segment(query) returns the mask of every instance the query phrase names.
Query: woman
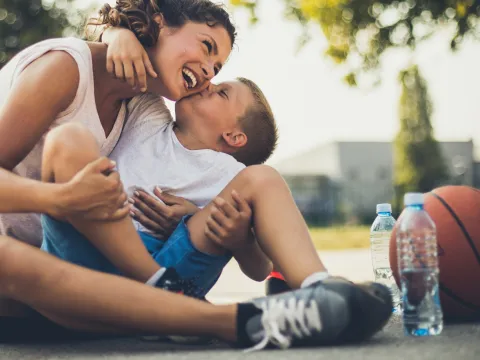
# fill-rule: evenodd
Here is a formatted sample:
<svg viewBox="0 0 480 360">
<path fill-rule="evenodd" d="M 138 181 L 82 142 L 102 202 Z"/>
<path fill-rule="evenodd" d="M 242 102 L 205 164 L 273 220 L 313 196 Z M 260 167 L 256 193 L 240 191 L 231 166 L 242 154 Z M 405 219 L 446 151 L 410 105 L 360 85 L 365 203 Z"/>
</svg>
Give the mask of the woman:
<svg viewBox="0 0 480 360">
<path fill-rule="evenodd" d="M 69 122 L 83 122 L 95 136 L 105 156 L 114 148 L 122 129 L 125 113 L 125 101 L 142 91 L 110 77 L 105 67 L 106 47 L 99 43 L 89 43 L 76 39 L 53 39 L 36 44 L 18 54 L 0 72 L 0 203 L 0 233 L 37 246 L 41 245 L 42 235 L 38 213 L 46 213 L 60 219 L 77 214 L 93 219 L 118 219 L 128 215 L 129 209 L 125 204 L 126 196 L 113 165 L 108 159 L 103 158 L 89 165 L 68 183 L 56 185 L 39 182 L 41 171 L 41 158 L 45 134 L 57 125 Z M 226 12 L 220 7 L 207 0 L 191 0 L 139 1 L 118 1 L 115 9 L 105 4 L 97 24 L 129 27 L 146 48 L 159 77 L 149 80 L 149 90 L 173 100 L 201 91 L 209 85 L 209 80 L 218 72 L 230 53 L 235 39 L 235 30 Z M 18 243 L 10 238 L 3 237 L 1 251 L 3 273 L 1 297 L 18 300 L 49 315 L 63 324 L 69 324 L 69 316 L 59 315 L 56 309 L 64 307 L 53 294 L 62 288 L 61 284 L 42 293 L 48 297 L 45 307 L 37 302 L 37 293 L 10 294 L 12 286 L 19 290 L 26 283 L 63 272 L 62 267 L 66 266 L 66 272 L 84 272 L 68 266 Z M 0 314 L 8 316 L 26 315 L 26 308 L 7 300 L 0 302 Z M 14 275 L 16 264 L 21 264 L 33 272 Z M 81 311 L 76 311 L 75 328 L 82 328 Z M 35 263 L 36 258 L 46 260 L 43 264 Z M 11 251 L 22 255 L 20 261 Z M 67 291 L 65 297 L 74 295 Z M 115 69 L 120 72 L 120 64 Z M 80 274 L 74 278 L 82 279 Z"/>
<path fill-rule="evenodd" d="M 107 156 L 115 145 L 121 132 L 125 115 L 125 101 L 146 89 L 133 89 L 127 84 L 111 77 L 105 68 L 106 56 L 106 46 L 99 43 L 89 43 L 76 39 L 53 39 L 36 44 L 18 54 L 0 72 L 0 107 L 0 164 L 3 173 L 10 172 L 34 180 L 39 180 L 44 136 L 49 129 L 67 122 L 82 122 L 95 136 L 103 155 Z M 219 71 L 229 55 L 235 39 L 235 30 L 226 12 L 220 7 L 207 0 L 188 0 L 142 1 L 126 0 L 118 2 L 114 10 L 108 4 L 102 9 L 99 23 L 127 26 L 131 28 L 147 50 L 155 69 L 159 76 L 148 83 L 150 91 L 174 100 L 199 92 L 207 87 L 211 78 Z M 0 232 L 37 246 L 41 245 L 41 228 L 38 214 L 2 214 L 0 218 Z M 120 211 L 112 207 L 90 214 L 102 218 L 125 215 L 124 196 L 119 194 L 117 204 Z M 40 207 L 36 211 L 59 216 L 68 215 L 68 211 L 85 210 L 74 207 L 63 213 L 53 213 L 51 208 Z M 65 207 L 59 203 L 58 210 L 63 211 Z"/>
<path fill-rule="evenodd" d="M 254 302 L 227 306 L 217 306 L 146 286 L 130 280 L 91 271 L 63 262 L 9 237 L 1 236 L 0 241 L 0 297 L 16 301 L 7 303 L 1 308 L 0 328 L 4 339 L 53 339 L 83 336 L 84 332 L 116 334 L 121 333 L 136 333 L 212 335 L 242 346 L 258 344 L 260 349 L 270 342 L 281 347 L 304 344 L 315 345 L 366 338 L 380 329 L 387 318 L 375 316 L 381 290 L 371 286 L 361 287 L 334 279 L 275 298 L 258 299 Z M 111 151 L 122 129 L 124 101 L 138 93 L 128 85 L 110 77 L 105 69 L 106 49 L 102 44 L 89 44 L 73 39 L 57 39 L 40 43 L 22 52 L 0 71 L 0 97 L 3 101 L 0 116 L 0 164 L 2 168 L 0 202 L 6 212 L 45 213 L 58 217 L 68 216 L 72 213 L 85 212 L 85 216 L 103 219 L 125 216 L 124 197 L 117 177 L 107 159 L 102 159 L 86 168 L 67 184 L 53 185 L 39 183 L 40 159 L 45 133 L 51 128 L 65 122 L 78 121 L 87 125 L 106 156 Z M 146 1 L 118 1 L 115 11 L 105 8 L 104 23 L 127 21 L 140 39 L 147 39 L 148 53 L 160 77 L 147 83 L 151 91 L 175 100 L 204 89 L 227 58 L 234 41 L 234 30 L 225 12 L 206 0 L 167 0 L 161 3 Z M 42 233 L 35 215 L 3 214 L 1 218 L 3 234 L 9 233 L 32 244 L 38 244 Z M 76 192 L 87 185 L 88 180 L 93 186 L 83 191 L 94 204 L 68 194 L 74 186 Z M 351 316 L 360 299 L 365 306 L 361 315 Z M 109 190 L 108 196 L 96 197 L 103 189 Z M 19 315 L 31 315 L 22 320 L 10 318 Z"/>
</svg>

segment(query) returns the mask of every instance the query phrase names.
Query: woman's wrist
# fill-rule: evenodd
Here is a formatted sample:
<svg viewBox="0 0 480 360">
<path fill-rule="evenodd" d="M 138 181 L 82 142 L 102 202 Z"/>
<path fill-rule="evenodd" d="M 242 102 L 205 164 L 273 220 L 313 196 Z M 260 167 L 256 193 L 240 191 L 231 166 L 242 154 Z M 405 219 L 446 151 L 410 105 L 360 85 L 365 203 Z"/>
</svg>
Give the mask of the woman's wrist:
<svg viewBox="0 0 480 360">
<path fill-rule="evenodd" d="M 36 196 L 33 203 L 38 204 L 38 212 L 47 214 L 57 218 L 63 217 L 65 214 L 66 203 L 65 199 L 66 195 L 69 191 L 66 183 L 59 184 L 47 183 L 42 183 L 41 189 L 38 191 L 36 191 Z"/>
<path fill-rule="evenodd" d="M 253 237 L 253 242 L 249 235 L 248 237 L 244 237 L 245 241 L 241 242 L 240 245 L 235 248 L 230 250 L 234 256 L 244 257 L 249 257 L 254 253 L 262 252 L 258 244 Z"/>
</svg>

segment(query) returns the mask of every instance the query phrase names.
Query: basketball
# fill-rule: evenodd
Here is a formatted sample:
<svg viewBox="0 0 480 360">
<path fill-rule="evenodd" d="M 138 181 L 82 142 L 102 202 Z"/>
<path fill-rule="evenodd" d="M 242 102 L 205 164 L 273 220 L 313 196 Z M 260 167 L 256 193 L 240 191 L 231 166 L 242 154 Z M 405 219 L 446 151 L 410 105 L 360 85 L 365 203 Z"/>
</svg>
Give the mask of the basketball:
<svg viewBox="0 0 480 360">
<path fill-rule="evenodd" d="M 438 254 L 440 274 L 440 299 L 445 319 L 453 321 L 458 320 L 471 320 L 480 318 L 480 190 L 465 186 L 444 186 L 425 194 L 425 203 L 424 207 L 435 223 L 437 230 Z M 393 274 L 398 286 L 399 282 L 397 259 L 396 234 L 396 227 L 392 233 L 390 244 L 390 263 Z"/>
</svg>

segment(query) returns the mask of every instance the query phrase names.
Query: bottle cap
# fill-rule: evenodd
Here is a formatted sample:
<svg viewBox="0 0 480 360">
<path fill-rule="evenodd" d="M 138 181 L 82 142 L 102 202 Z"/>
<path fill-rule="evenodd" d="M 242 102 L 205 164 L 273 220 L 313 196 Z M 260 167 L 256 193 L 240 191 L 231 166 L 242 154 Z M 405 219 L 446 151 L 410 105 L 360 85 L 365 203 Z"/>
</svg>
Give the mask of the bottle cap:
<svg viewBox="0 0 480 360">
<path fill-rule="evenodd" d="M 404 202 L 405 206 L 419 205 L 423 205 L 424 203 L 424 194 L 422 193 L 406 193 L 404 196 Z"/>
<path fill-rule="evenodd" d="M 391 213 L 392 211 L 392 209 L 391 204 L 387 203 L 383 203 L 381 204 L 377 204 L 376 207 L 376 212 L 377 214 L 381 212 L 386 212 Z"/>
</svg>

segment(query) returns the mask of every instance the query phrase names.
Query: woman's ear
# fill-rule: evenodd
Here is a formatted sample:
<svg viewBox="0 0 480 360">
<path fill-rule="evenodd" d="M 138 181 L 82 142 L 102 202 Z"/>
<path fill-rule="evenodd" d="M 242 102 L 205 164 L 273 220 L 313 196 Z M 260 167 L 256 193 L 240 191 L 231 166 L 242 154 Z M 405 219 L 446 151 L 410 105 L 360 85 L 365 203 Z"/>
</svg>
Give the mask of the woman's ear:
<svg viewBox="0 0 480 360">
<path fill-rule="evenodd" d="M 247 135 L 243 132 L 239 130 L 234 130 L 230 132 L 223 132 L 222 136 L 224 140 L 230 147 L 239 148 L 240 148 L 246 145 L 248 140 Z"/>
</svg>

